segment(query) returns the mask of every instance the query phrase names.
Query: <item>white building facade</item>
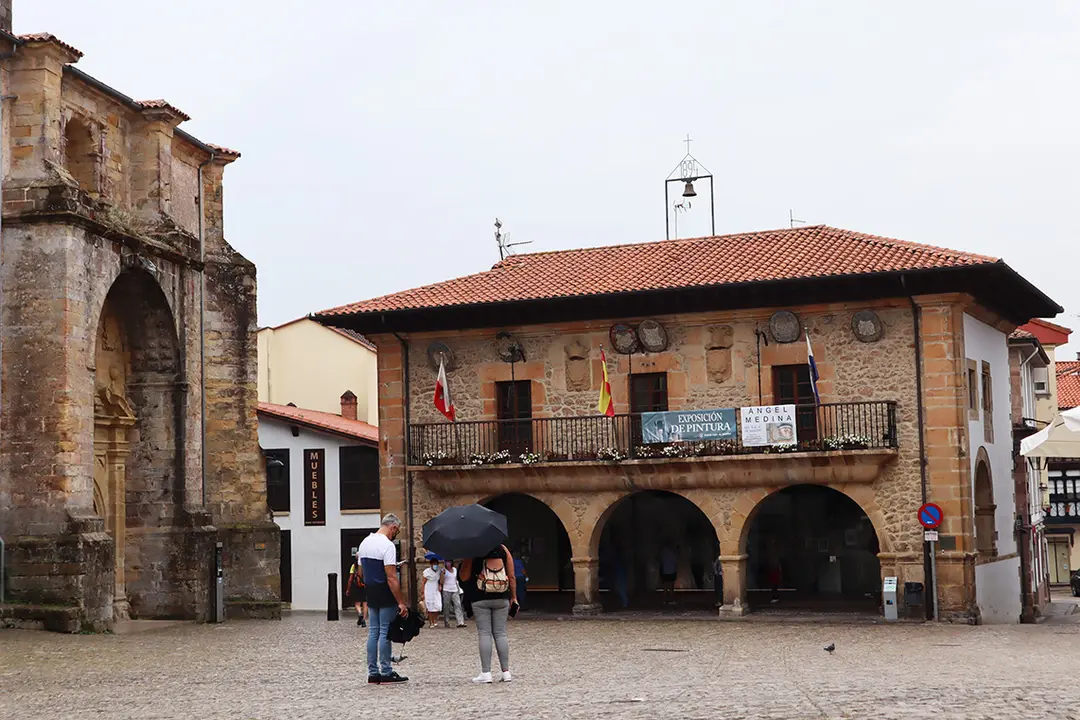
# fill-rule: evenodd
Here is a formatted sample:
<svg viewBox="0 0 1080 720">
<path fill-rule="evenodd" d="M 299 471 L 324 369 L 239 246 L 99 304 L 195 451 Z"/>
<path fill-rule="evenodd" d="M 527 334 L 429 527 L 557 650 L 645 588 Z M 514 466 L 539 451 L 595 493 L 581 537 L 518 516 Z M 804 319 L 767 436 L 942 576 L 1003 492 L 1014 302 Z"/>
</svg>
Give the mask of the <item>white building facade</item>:
<svg viewBox="0 0 1080 720">
<path fill-rule="evenodd" d="M 1015 508 L 1013 469 L 1013 446 L 1010 401 L 1011 397 L 1008 337 L 1005 333 L 969 315 L 964 315 L 964 329 L 968 399 L 968 450 L 972 475 L 972 506 L 974 513 L 977 556 L 976 565 L 976 596 L 982 623 L 1019 623 L 1021 612 L 1020 558 L 1013 529 Z"/>
<path fill-rule="evenodd" d="M 331 574 L 336 574 L 335 589 L 339 606 L 346 606 L 342 591 L 359 542 L 380 525 L 377 429 L 368 423 L 333 414 L 265 403 L 259 403 L 259 441 L 267 462 L 267 496 L 274 520 L 281 529 L 282 602 L 295 610 L 323 610 L 327 608 Z M 355 398 L 345 397 L 342 403 L 355 402 Z"/>
</svg>

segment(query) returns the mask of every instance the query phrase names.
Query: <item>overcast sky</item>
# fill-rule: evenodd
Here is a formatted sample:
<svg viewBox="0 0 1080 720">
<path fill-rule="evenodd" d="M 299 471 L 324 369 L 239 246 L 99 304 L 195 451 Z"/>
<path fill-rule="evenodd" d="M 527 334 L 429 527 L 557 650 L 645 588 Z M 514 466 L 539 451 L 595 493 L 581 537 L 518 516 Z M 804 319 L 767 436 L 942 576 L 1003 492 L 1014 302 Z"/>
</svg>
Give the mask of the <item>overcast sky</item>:
<svg viewBox="0 0 1080 720">
<path fill-rule="evenodd" d="M 1067 309 L 1057 322 L 1080 329 L 1080 246 L 1076 232 L 1080 184 L 1080 4 L 1072 0 L 883 3 L 852 0 L 521 2 L 496 1 L 194 0 L 166 3 L 128 0 L 14 0 L 15 32 L 50 31 L 87 54 L 78 67 L 137 99 L 164 97 L 194 117 L 184 127 L 204 140 L 241 150 L 244 156 L 226 171 L 226 239 L 258 265 L 260 325 L 277 324 L 312 311 L 486 269 L 498 259 L 491 223 L 499 216 L 512 241 L 532 241 L 525 251 L 656 240 L 664 237 L 663 180 L 686 152 L 681 140 L 690 132 L 693 154 L 716 174 L 717 233 L 787 227 L 789 207 L 798 219 L 1002 257 Z M 704 192 L 679 221 L 680 236 L 708 234 L 708 205 Z"/>
</svg>

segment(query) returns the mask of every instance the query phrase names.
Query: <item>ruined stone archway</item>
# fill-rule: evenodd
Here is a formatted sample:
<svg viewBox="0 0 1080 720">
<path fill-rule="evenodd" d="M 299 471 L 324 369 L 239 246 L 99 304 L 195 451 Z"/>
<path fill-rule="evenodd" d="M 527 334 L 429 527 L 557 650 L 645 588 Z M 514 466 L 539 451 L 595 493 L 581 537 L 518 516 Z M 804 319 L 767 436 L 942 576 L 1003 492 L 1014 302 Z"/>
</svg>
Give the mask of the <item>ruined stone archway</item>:
<svg viewBox="0 0 1080 720">
<path fill-rule="evenodd" d="M 881 565 L 878 556 L 885 547 L 880 535 L 881 528 L 859 502 L 840 490 L 822 485 L 795 485 L 769 493 L 758 502 L 744 523 L 740 536 L 740 557 L 744 562 L 742 574 L 744 585 L 741 601 L 757 609 L 772 607 L 824 610 L 875 610 L 880 600 Z"/>
<path fill-rule="evenodd" d="M 182 381 L 180 351 L 172 313 L 156 278 L 141 270 L 126 270 L 119 275 L 105 298 L 98 322 L 94 356 L 95 460 L 94 470 L 95 500 L 114 542 L 115 572 L 114 618 L 123 619 L 129 612 L 136 617 L 168 617 L 182 615 L 176 567 L 179 554 L 183 552 L 169 532 L 181 518 L 184 499 L 184 452 L 186 389 Z"/>
<path fill-rule="evenodd" d="M 486 499 L 480 503 L 508 517 L 509 548 L 516 557 L 523 557 L 529 580 L 527 587 L 529 594 L 524 605 L 551 610 L 567 610 L 571 607 L 574 588 L 574 576 L 571 540 L 563 521 L 553 509 L 540 499 L 523 493 L 506 493 Z"/>
</svg>

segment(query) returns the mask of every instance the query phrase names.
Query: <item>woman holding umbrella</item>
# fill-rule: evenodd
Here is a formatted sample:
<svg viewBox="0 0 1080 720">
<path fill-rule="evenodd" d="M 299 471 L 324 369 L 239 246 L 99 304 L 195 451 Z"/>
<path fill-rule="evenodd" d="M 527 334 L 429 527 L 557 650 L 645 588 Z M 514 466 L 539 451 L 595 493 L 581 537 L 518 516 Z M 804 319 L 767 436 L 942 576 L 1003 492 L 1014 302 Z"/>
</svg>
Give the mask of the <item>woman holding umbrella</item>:
<svg viewBox="0 0 1080 720">
<path fill-rule="evenodd" d="M 481 672 L 473 682 L 492 683 L 491 656 L 493 643 L 499 657 L 502 682 L 511 681 L 507 632 L 507 618 L 516 614 L 517 607 L 513 557 L 505 545 L 508 536 L 506 517 L 478 504 L 448 508 L 423 526 L 423 543 L 426 548 L 446 558 L 464 558 L 459 573 L 459 579 L 471 606 L 478 630 Z"/>
</svg>

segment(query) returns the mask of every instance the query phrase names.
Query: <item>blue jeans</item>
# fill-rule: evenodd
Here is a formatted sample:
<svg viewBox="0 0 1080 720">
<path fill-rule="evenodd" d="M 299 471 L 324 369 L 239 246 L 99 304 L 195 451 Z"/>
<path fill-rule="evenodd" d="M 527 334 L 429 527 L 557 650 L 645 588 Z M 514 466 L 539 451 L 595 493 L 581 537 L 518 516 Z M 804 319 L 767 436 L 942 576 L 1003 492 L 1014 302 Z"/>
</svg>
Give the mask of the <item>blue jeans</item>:
<svg viewBox="0 0 1080 720">
<path fill-rule="evenodd" d="M 391 658 L 392 649 L 388 636 L 388 628 L 398 614 L 397 606 L 388 607 L 376 608 L 369 607 L 367 651 L 368 671 L 369 676 L 376 675 L 390 675 L 392 671 Z"/>
<path fill-rule="evenodd" d="M 524 608 L 527 590 L 527 582 L 525 576 L 516 576 L 516 596 L 519 606 Z"/>
</svg>

